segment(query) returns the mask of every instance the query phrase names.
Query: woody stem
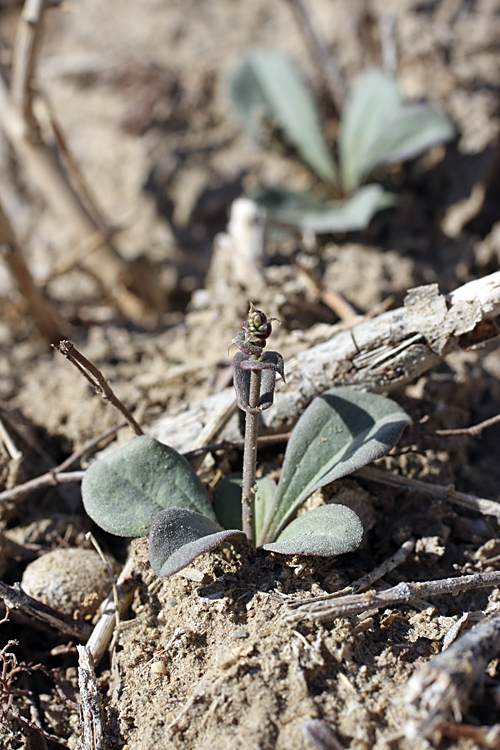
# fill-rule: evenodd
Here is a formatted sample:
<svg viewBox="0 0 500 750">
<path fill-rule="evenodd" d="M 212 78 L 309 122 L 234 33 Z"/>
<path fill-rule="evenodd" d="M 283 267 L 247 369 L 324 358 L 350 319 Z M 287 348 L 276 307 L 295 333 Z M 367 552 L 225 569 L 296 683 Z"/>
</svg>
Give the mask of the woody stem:
<svg viewBox="0 0 500 750">
<path fill-rule="evenodd" d="M 259 413 L 246 412 L 243 463 L 242 496 L 242 529 L 250 542 L 255 545 L 255 516 L 256 476 L 257 442 L 258 438 Z M 253 370 L 250 377 L 249 407 L 253 409 L 259 406 L 261 385 L 261 371 Z"/>
</svg>

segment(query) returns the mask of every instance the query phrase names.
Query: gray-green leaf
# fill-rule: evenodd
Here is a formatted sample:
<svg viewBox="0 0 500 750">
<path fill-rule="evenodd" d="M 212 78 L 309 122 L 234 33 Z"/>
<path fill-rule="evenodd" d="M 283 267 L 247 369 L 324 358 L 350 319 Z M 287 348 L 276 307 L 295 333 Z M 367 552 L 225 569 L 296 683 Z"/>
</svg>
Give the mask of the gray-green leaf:
<svg viewBox="0 0 500 750">
<path fill-rule="evenodd" d="M 417 156 L 433 145 L 450 140 L 455 135 L 455 130 L 449 118 L 424 104 L 404 104 L 396 80 L 388 74 L 380 70 L 373 69 L 364 72 L 358 79 L 349 97 L 342 115 L 339 137 L 339 149 L 343 187 L 351 192 L 378 166 L 405 160 Z"/>
<path fill-rule="evenodd" d="M 424 104 L 405 105 L 389 119 L 383 129 L 367 151 L 364 158 L 363 167 L 363 175 L 368 175 L 375 167 L 391 163 L 408 160 L 422 153 L 435 144 L 445 142 L 453 138 L 455 134 L 455 130 L 449 118 Z"/>
<path fill-rule="evenodd" d="M 267 518 L 258 543 L 262 544 L 272 542 L 308 496 L 317 489 L 349 473 L 386 454 L 396 443 L 410 419 L 401 407 L 389 399 L 372 393 L 367 393 L 344 387 L 333 388 L 314 399 L 300 418 L 292 433 L 285 455 L 281 477 L 272 508 Z"/>
<path fill-rule="evenodd" d="M 380 210 L 394 205 L 395 197 L 377 184 L 362 186 L 349 198 L 343 201 L 332 201 L 328 203 L 319 200 L 309 194 L 292 191 L 283 186 L 261 187 L 250 197 L 258 203 L 266 208 L 271 219 L 281 224 L 298 227 L 303 231 L 310 231 L 318 234 L 325 233 L 340 233 L 363 230 L 368 226 L 373 216 Z"/>
<path fill-rule="evenodd" d="M 267 120 L 280 127 L 288 143 L 296 148 L 300 154 L 320 178 L 333 185 L 338 177 L 335 164 L 323 137 L 317 107 L 308 87 L 297 68 L 287 59 L 273 52 L 267 51 L 258 51 L 247 56 L 238 65 L 230 79 L 229 86 L 231 99 L 236 112 L 244 127 L 254 136 L 258 136 L 262 129 L 263 121 Z"/>
<path fill-rule="evenodd" d="M 348 98 L 342 114 L 339 136 L 339 149 L 343 187 L 350 191 L 357 187 L 366 171 L 364 164 L 366 154 L 378 137 L 388 119 L 392 117 L 402 106 L 402 100 L 398 85 L 392 76 L 378 69 L 371 69 L 361 73 Z"/>
<path fill-rule="evenodd" d="M 169 508 L 158 513 L 153 521 L 149 537 L 149 554 L 152 567 L 155 573 L 161 577 L 170 576 L 184 568 L 199 556 L 216 548 L 223 542 L 232 537 L 245 537 L 242 532 L 234 529 L 230 530 L 224 530 L 216 523 L 197 512 L 183 508 Z"/>
<path fill-rule="evenodd" d="M 186 508 L 200 512 L 215 522 L 216 518 L 205 488 L 185 458 L 171 448 L 147 436 L 141 436 L 96 461 L 86 470 L 82 484 L 82 498 L 86 512 L 101 528 L 116 535 L 135 537 L 147 536 L 154 518 L 160 509 L 176 507 Z"/>
<path fill-rule="evenodd" d="M 284 554 L 300 555 L 330 556 L 355 551 L 361 542 L 363 534 L 363 528 L 360 520 L 356 513 L 346 506 L 336 504 L 317 507 L 298 517 L 287 526 L 274 543 L 265 544 L 264 549 Z"/>
</svg>

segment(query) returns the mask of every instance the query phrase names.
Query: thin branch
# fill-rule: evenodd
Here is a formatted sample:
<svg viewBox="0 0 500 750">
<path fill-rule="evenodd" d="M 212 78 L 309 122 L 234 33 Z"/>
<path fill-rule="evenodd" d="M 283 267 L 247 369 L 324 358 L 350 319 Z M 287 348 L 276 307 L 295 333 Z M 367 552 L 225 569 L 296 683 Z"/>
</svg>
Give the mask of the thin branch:
<svg viewBox="0 0 500 750">
<path fill-rule="evenodd" d="M 371 591 L 361 594 L 345 596 L 329 602 L 319 602 L 310 604 L 306 601 L 293 612 L 287 615 L 287 620 L 293 622 L 305 619 L 309 619 L 317 622 L 326 620 L 330 621 L 340 617 L 351 617 L 371 610 L 411 603 L 416 600 L 450 593 L 455 595 L 461 592 L 479 588 L 494 587 L 500 585 L 500 571 L 490 572 L 423 582 L 403 582 L 391 588 L 379 592 Z"/>
<path fill-rule="evenodd" d="M 77 482 L 82 481 L 85 471 L 80 471 L 68 472 L 59 474 L 55 469 L 43 475 L 35 478 L 13 488 L 0 493 L 0 503 L 19 500 L 37 490 L 47 487 L 56 486 L 59 484 Z"/>
<path fill-rule="evenodd" d="M 61 339 L 63 327 L 58 320 L 48 301 L 44 297 L 41 291 L 37 286 L 27 265 L 15 236 L 14 230 L 0 203 L 0 254 L 13 277 L 21 293 L 31 310 L 34 322 L 43 337 L 51 343 Z"/>
<path fill-rule="evenodd" d="M 364 576 L 356 580 L 350 585 L 339 591 L 330 594 L 314 597 L 307 600 L 308 605 L 314 603 L 327 601 L 333 599 L 338 599 L 343 596 L 360 593 L 368 589 L 374 583 L 379 580 L 391 571 L 404 562 L 415 548 L 415 539 L 409 539 L 403 543 L 399 549 L 390 557 L 385 560 L 378 566 Z M 299 600 L 291 600 L 288 605 L 293 609 L 305 605 Z"/>
<path fill-rule="evenodd" d="M 354 476 L 371 481 L 373 481 L 391 486 L 404 487 L 410 490 L 444 498 L 463 507 L 480 513 L 483 515 L 490 515 L 500 520 L 500 503 L 492 500 L 475 497 L 475 496 L 457 491 L 452 486 L 446 487 L 419 480 L 406 477 L 394 474 L 390 474 L 377 468 L 370 466 L 357 471 Z"/>
<path fill-rule="evenodd" d="M 488 428 L 500 422 L 500 415 L 497 415 L 467 428 L 462 428 L 439 430 L 432 431 L 432 434 L 442 436 L 454 436 L 469 435 L 473 437 L 479 437 L 484 429 Z"/>
<path fill-rule="evenodd" d="M 92 626 L 88 623 L 84 621 L 75 619 L 33 598 L 24 592 L 18 585 L 11 587 L 0 580 L 0 596 L 4 601 L 7 607 L 13 609 L 18 609 L 62 632 L 77 638 L 82 641 L 86 640 L 89 636 L 92 630 Z"/>
<path fill-rule="evenodd" d="M 339 68 L 333 59 L 325 45 L 316 31 L 311 21 L 311 17 L 309 12 L 306 8 L 303 0 L 287 0 L 296 18 L 298 28 L 302 33 L 310 54 L 314 62 L 321 77 L 329 90 L 333 102 L 338 113 L 342 111 L 343 106 L 346 95 L 346 90 L 344 81 Z"/>
<path fill-rule="evenodd" d="M 145 434 L 142 429 L 125 405 L 118 399 L 110 387 L 108 382 L 98 368 L 91 362 L 68 340 L 61 340 L 58 346 L 53 346 L 74 365 L 88 381 L 98 395 L 102 396 L 103 399 L 108 401 L 120 411 L 136 435 L 140 436 Z"/>
<path fill-rule="evenodd" d="M 125 426 L 126 422 L 122 422 L 106 431 L 96 438 L 89 441 L 80 449 L 74 452 L 58 466 L 41 475 L 11 489 L 0 492 L 0 503 L 10 501 L 18 500 L 39 489 L 64 483 L 76 482 L 81 481 L 85 472 L 83 471 L 66 472 L 67 469 L 78 461 L 103 441 L 115 435 L 118 430 Z"/>
<path fill-rule="evenodd" d="M 43 19 L 48 4 L 47 0 L 26 0 L 19 22 L 13 54 L 12 69 L 11 94 L 13 103 L 20 111 L 29 131 L 33 130 L 36 134 L 38 129 L 33 113 L 33 82 L 43 28 Z"/>
</svg>

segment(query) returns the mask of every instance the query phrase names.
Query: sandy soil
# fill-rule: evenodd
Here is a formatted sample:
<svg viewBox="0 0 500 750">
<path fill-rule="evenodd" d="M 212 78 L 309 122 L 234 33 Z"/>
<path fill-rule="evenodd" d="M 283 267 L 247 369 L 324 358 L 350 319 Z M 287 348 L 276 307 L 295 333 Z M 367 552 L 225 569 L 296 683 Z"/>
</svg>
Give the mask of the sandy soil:
<svg viewBox="0 0 500 750">
<path fill-rule="evenodd" d="M 157 417 L 206 396 L 230 381 L 227 346 L 246 314 L 249 292 L 215 262 L 214 237 L 225 229 L 231 201 L 262 180 L 313 189 L 316 181 L 295 160 L 262 149 L 242 134 L 228 106 L 227 75 L 244 52 L 265 46 L 290 55 L 314 84 L 331 137 L 337 122 L 287 2 L 115 0 L 82 0 L 49 11 L 38 76 L 75 157 L 131 270 L 145 257 L 161 291 L 156 313 L 133 323 L 124 319 L 100 286 L 98 250 L 92 274 L 76 263 L 60 271 L 79 248 L 71 222 L 51 211 L 0 135 L 0 197 L 22 243 L 31 270 L 62 321 L 65 334 L 103 371 L 115 390 L 147 430 Z M 307 738 L 302 728 L 309 719 L 323 719 L 342 747 L 360 750 L 427 746 L 404 737 L 403 689 L 414 670 L 441 650 L 443 638 L 464 612 L 498 612 L 498 593 L 486 590 L 324 623 L 288 622 L 289 600 L 332 593 L 375 567 L 411 536 L 418 541 L 407 561 L 383 579 L 386 585 L 497 569 L 498 524 L 444 501 L 350 477 L 325 489 L 322 500 L 363 501 L 367 532 L 358 552 L 331 561 L 289 559 L 238 546 L 206 555 L 170 580 L 159 580 L 151 573 L 142 541 L 135 544 L 138 590 L 119 632 L 113 657 L 105 657 L 98 669 L 107 750 L 193 749 L 296 750 L 329 746 Z M 377 216 L 363 234 L 319 238 L 311 245 L 296 237 L 270 236 L 257 304 L 282 322 L 272 343 L 286 358 L 322 339 L 337 320 L 300 264 L 365 315 L 388 299 L 397 307 L 410 287 L 436 281 L 443 292 L 498 269 L 500 253 L 498 160 L 500 57 L 500 1 L 309 0 L 311 15 L 349 85 L 361 69 L 381 62 L 380 28 L 384 18 L 395 17 L 399 81 L 408 99 L 424 98 L 449 114 L 457 125 L 458 139 L 390 173 L 401 197 L 398 206 Z M 80 375 L 38 335 L 35 322 L 4 267 L 0 265 L 0 417 L 20 454 L 16 459 L 0 439 L 0 491 L 42 473 L 120 421 L 113 409 L 94 394 Z M 470 425 L 497 414 L 500 395 L 500 360 L 495 341 L 488 348 L 459 355 L 394 396 L 422 428 L 413 431 L 383 466 L 493 500 L 500 495 L 499 427 L 489 428 L 480 438 L 435 436 L 433 430 Z M 14 612 L 0 627 L 0 647 L 26 664 L 42 664 L 46 672 L 23 669 L 9 689 L 0 664 L 0 743 L 12 750 L 79 746 L 75 641 Z M 128 545 L 94 528 L 82 509 L 78 484 L 43 489 L 23 500 L 0 504 L 0 573 L 6 584 L 20 581 L 28 564 L 50 552 L 91 548 L 84 534 L 91 528 L 110 559 L 123 564 Z M 70 612 L 92 621 L 96 593 L 106 586 L 106 570 L 76 586 L 82 564 L 68 562 L 59 582 Z M 463 722 L 476 726 L 497 724 L 499 686 L 496 661 L 490 664 L 483 694 L 475 696 Z M 0 1 L 0 63 L 8 71 L 9 53 L 21 8 Z M 240 453 L 228 451 L 203 478 L 240 469 Z M 430 737 L 432 747 L 479 748 L 477 740 Z M 49 573 L 43 567 L 33 591 L 55 607 L 62 605 L 44 582 Z M 282 447 L 265 449 L 262 465 L 278 471 Z M 19 717 L 41 726 L 53 738 L 45 739 Z"/>
</svg>

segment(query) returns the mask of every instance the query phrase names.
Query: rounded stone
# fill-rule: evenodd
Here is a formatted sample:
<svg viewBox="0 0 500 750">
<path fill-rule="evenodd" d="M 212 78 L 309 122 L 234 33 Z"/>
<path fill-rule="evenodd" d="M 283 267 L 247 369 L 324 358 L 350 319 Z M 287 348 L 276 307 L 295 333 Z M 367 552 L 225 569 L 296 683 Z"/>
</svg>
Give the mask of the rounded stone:
<svg viewBox="0 0 500 750">
<path fill-rule="evenodd" d="M 93 550 L 77 548 L 64 548 L 48 552 L 27 566 L 24 573 L 21 584 L 24 591 L 34 598 L 66 614 L 84 617 L 94 614 L 102 600 L 109 595 L 112 587 L 109 572 L 98 554 Z"/>
</svg>

